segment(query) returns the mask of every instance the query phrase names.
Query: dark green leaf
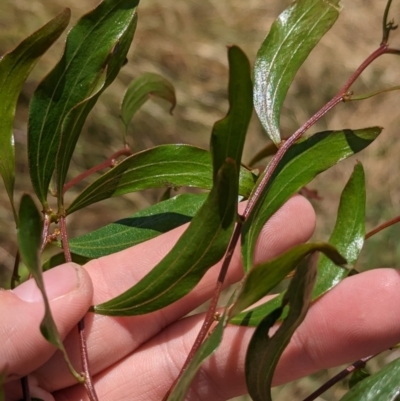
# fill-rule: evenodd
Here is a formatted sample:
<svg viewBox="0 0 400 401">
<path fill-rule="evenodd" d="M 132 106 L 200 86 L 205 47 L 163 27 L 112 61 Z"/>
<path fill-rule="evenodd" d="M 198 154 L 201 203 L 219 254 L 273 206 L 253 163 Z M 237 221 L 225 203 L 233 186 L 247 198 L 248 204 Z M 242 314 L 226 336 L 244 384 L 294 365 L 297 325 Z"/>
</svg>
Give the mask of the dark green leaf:
<svg viewBox="0 0 400 401">
<path fill-rule="evenodd" d="M 52 316 L 44 285 L 41 268 L 39 260 L 39 255 L 42 238 L 42 232 L 43 226 L 42 217 L 30 195 L 25 194 L 22 198 L 19 211 L 19 218 L 18 241 L 21 257 L 35 281 L 42 294 L 45 308 L 45 314 L 40 326 L 40 330 L 44 338 L 59 349 L 62 353 L 72 374 L 80 381 L 84 380 L 79 373 L 75 371 L 69 359 Z"/>
<path fill-rule="evenodd" d="M 125 92 L 121 107 L 121 117 L 126 129 L 134 115 L 147 100 L 153 97 L 164 99 L 170 103 L 171 103 L 171 107 L 170 112 L 172 112 L 176 105 L 176 101 L 175 90 L 172 84 L 166 79 L 158 74 L 148 72 L 142 74 L 133 80 Z"/>
<path fill-rule="evenodd" d="M 213 170 L 215 175 L 228 157 L 232 158 L 240 167 L 243 147 L 253 108 L 252 99 L 252 86 L 250 66 L 249 62 L 246 56 L 239 47 L 233 46 L 228 48 L 229 72 L 229 101 L 230 107 L 227 116 L 214 124 L 211 140 L 211 149 L 213 156 Z"/>
<path fill-rule="evenodd" d="M 318 275 L 316 284 L 313 293 L 313 300 L 315 300 L 337 284 L 349 274 L 350 268 L 355 265 L 364 243 L 365 227 L 365 212 L 366 204 L 365 181 L 364 172 L 361 164 L 359 162 L 355 167 L 353 173 L 345 187 L 342 194 L 339 207 L 335 226 L 329 241 L 330 244 L 336 247 L 340 254 L 346 258 L 348 269 L 343 269 L 337 266 L 328 258 L 322 254 L 318 264 Z M 279 306 L 282 300 L 283 294 L 280 295 L 264 304 L 237 316 L 233 321 L 235 324 L 256 325 L 268 314 Z"/>
<path fill-rule="evenodd" d="M 128 157 L 89 186 L 74 200 L 67 210 L 68 214 L 99 201 L 131 192 L 152 188 L 175 187 L 187 186 L 210 189 L 212 185 L 212 173 L 210 153 L 206 150 L 187 145 L 163 145 L 149 149 Z M 250 171 L 241 168 L 240 195 L 248 196 L 254 184 L 253 176 Z"/>
<path fill-rule="evenodd" d="M 229 314 L 233 317 L 265 296 L 277 285 L 292 271 L 296 268 L 299 263 L 309 254 L 318 251 L 322 252 L 337 264 L 342 265 L 346 264 L 346 259 L 343 258 L 334 247 L 326 243 L 309 243 L 302 244 L 292 248 L 283 254 L 265 263 L 256 266 L 248 273 L 242 287 L 239 292 L 239 295 L 232 307 Z"/>
<path fill-rule="evenodd" d="M 47 260 L 43 263 L 42 268 L 43 271 L 45 271 L 62 264 L 66 262 L 65 258 L 64 253 L 59 253 L 52 256 Z M 90 258 L 75 254 L 76 253 L 71 253 L 71 257 L 73 262 L 79 264 L 79 265 L 83 265 L 92 259 Z"/>
<path fill-rule="evenodd" d="M 31 179 L 37 196 L 46 209 L 48 187 L 55 168 L 63 121 L 72 109 L 89 97 L 98 89 L 99 81 L 104 75 L 104 70 L 108 64 L 111 53 L 118 53 L 118 43 L 124 35 L 132 21 L 139 0 L 103 0 L 98 7 L 83 17 L 79 21 L 71 30 L 68 36 L 64 54 L 60 61 L 39 86 L 35 92 L 30 105 L 28 132 L 28 150 Z"/>
<path fill-rule="evenodd" d="M 137 213 L 130 217 L 117 221 L 90 233 L 70 240 L 69 243 L 71 251 L 76 254 L 85 256 L 91 258 L 97 258 L 117 252 L 146 241 L 159 235 L 191 221 L 206 199 L 206 195 L 183 194 L 151 206 Z"/>
<path fill-rule="evenodd" d="M 12 51 L 4 55 L 0 60 L 0 167 L 0 173 L 4 181 L 5 187 L 11 202 L 16 217 L 13 198 L 13 194 L 15 177 L 15 163 L 13 129 L 13 125 L 16 107 L 17 102 L 22 86 L 36 63 L 40 58 L 57 39 L 67 26 L 70 19 L 70 9 L 65 9 L 64 11 L 37 31 L 23 41 Z"/>
<path fill-rule="evenodd" d="M 364 368 L 356 369 L 351 376 L 349 380 L 349 387 L 350 389 L 363 380 L 371 376 L 371 374 L 367 368 L 366 367 Z"/>
<path fill-rule="evenodd" d="M 254 93 L 254 105 L 259 118 L 268 135 L 276 145 L 280 143 L 281 139 L 279 124 L 281 109 L 288 90 L 298 70 L 314 47 L 335 22 L 338 16 L 340 8 L 338 0 L 325 1 L 321 0 L 297 0 L 278 17 L 271 27 L 269 33 L 258 52 L 254 69 L 255 84 Z"/>
<path fill-rule="evenodd" d="M 281 355 L 288 344 L 294 332 L 304 319 L 308 310 L 311 300 L 312 291 L 316 276 L 316 255 L 314 254 L 305 258 L 297 268 L 294 276 L 284 297 L 281 307 L 275 310 L 262 321 L 255 331 L 249 345 L 246 357 L 245 365 L 246 381 L 248 390 L 250 395 L 254 401 L 271 401 L 271 387 L 273 375 L 277 364 Z M 286 305 L 290 305 L 288 315 L 276 332 L 271 338 L 268 334 L 269 330 L 280 315 Z"/>
<path fill-rule="evenodd" d="M 83 126 L 87 116 L 96 103 L 99 97 L 109 85 L 113 82 L 124 63 L 136 29 L 137 19 L 136 13 L 131 10 L 126 10 L 126 17 L 120 19 L 125 22 L 120 26 L 119 38 L 115 43 L 112 48 L 103 71 L 91 95 L 86 99 L 77 105 L 66 115 L 62 125 L 59 149 L 57 154 L 56 165 L 57 192 L 60 203 L 62 203 L 63 193 L 63 189 L 70 161 Z"/>
<path fill-rule="evenodd" d="M 340 399 L 340 401 L 399 401 L 400 399 L 399 379 L 400 375 L 400 358 L 390 363 L 377 373 L 363 380 L 349 390 L 349 391 L 345 396 Z"/>
<path fill-rule="evenodd" d="M 216 182 L 207 199 L 187 229 L 167 256 L 133 287 L 114 299 L 100 305 L 94 306 L 94 311 L 101 314 L 112 315 L 134 315 L 148 313 L 166 306 L 179 299 L 191 291 L 208 269 L 221 259 L 224 254 L 230 239 L 236 217 L 237 199 L 237 185 L 235 184 L 237 173 L 236 165 L 228 160 L 221 169 L 217 177 Z"/>
<path fill-rule="evenodd" d="M 315 176 L 331 167 L 338 162 L 360 151 L 369 145 L 380 133 L 382 129 L 379 126 L 365 129 L 357 130 L 330 131 L 319 133 L 291 147 L 280 162 L 271 179 L 256 204 L 252 212 L 243 227 L 242 236 L 242 251 L 245 270 L 249 270 L 252 266 L 255 246 L 260 232 L 266 221 L 295 193 L 310 182 Z"/>
</svg>

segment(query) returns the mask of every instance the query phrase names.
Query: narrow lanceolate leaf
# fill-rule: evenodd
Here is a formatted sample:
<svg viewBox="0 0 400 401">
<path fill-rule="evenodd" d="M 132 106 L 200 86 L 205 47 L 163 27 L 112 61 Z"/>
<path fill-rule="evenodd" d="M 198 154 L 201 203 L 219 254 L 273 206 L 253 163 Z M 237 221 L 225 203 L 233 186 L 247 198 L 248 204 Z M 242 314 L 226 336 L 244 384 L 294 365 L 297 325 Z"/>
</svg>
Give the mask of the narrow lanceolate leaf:
<svg viewBox="0 0 400 401">
<path fill-rule="evenodd" d="M 67 210 L 68 214 L 94 203 L 112 197 L 136 191 L 152 188 L 162 188 L 187 186 L 208 189 L 212 188 L 212 169 L 210 153 L 206 150 L 187 145 L 163 145 L 149 149 L 128 157 L 89 186 L 74 200 Z M 247 197 L 255 183 L 251 172 L 241 167 L 240 188 L 240 194 Z"/>
<path fill-rule="evenodd" d="M 73 108 L 66 116 L 62 125 L 60 141 L 56 162 L 56 169 L 57 191 L 60 204 L 63 203 L 63 189 L 70 161 L 83 126 L 87 116 L 96 103 L 98 99 L 105 89 L 113 82 L 124 63 L 133 38 L 137 23 L 137 15 L 131 11 L 127 11 L 127 15 L 123 20 L 124 25 L 121 25 L 120 31 L 121 35 L 114 44 L 108 57 L 106 65 L 96 84 L 96 88 L 93 90 L 93 94 Z"/>
<path fill-rule="evenodd" d="M 142 74 L 133 80 L 125 92 L 121 107 L 121 118 L 125 126 L 125 132 L 134 115 L 147 100 L 153 97 L 164 99 L 171 104 L 170 112 L 172 112 L 176 105 L 176 99 L 175 90 L 172 84 L 165 78 L 155 73 L 148 72 Z"/>
<path fill-rule="evenodd" d="M 13 194 L 15 177 L 15 163 L 13 129 L 13 125 L 16 107 L 17 102 L 22 86 L 36 63 L 40 58 L 58 38 L 68 25 L 70 18 L 70 9 L 65 9 L 64 11 L 37 31 L 23 41 L 12 51 L 4 55 L 0 61 L 0 173 L 2 177 L 15 214 L 13 198 Z"/>
<path fill-rule="evenodd" d="M 398 401 L 400 396 L 399 384 L 400 368 L 400 358 L 399 358 L 386 365 L 383 369 L 371 376 L 363 380 L 350 389 L 350 390 L 345 396 L 340 399 L 340 401 Z"/>
<path fill-rule="evenodd" d="M 119 46 L 123 47 L 120 42 L 134 19 L 136 10 L 139 0 L 103 0 L 98 7 L 80 19 L 76 25 L 69 32 L 64 53 L 60 61 L 38 87 L 32 99 L 29 114 L 28 137 L 28 150 L 30 171 L 32 183 L 39 200 L 47 208 L 47 193 L 50 181 L 56 165 L 56 158 L 60 143 L 63 121 L 72 109 L 99 90 L 99 82 L 104 76 L 104 71 L 108 63 L 113 64 L 118 58 Z"/>
<path fill-rule="evenodd" d="M 232 158 L 236 163 L 240 167 L 244 143 L 253 108 L 252 99 L 252 86 L 250 66 L 249 62 L 246 56 L 240 48 L 236 46 L 228 47 L 229 73 L 229 85 L 228 89 L 229 95 L 229 110 L 225 118 L 215 123 L 213 129 L 211 139 L 211 149 L 213 156 L 213 170 L 215 175 L 228 157 Z"/>
<path fill-rule="evenodd" d="M 318 251 L 328 255 L 328 258 L 338 265 L 343 265 L 347 262 L 334 247 L 326 243 L 309 243 L 299 245 L 291 249 L 282 255 L 267 262 L 254 267 L 247 275 L 239 292 L 237 299 L 230 310 L 229 315 L 233 317 L 265 296 L 284 279 L 290 272 L 294 271 L 298 264 L 308 255 L 314 252 Z"/>
<path fill-rule="evenodd" d="M 341 196 L 335 227 L 329 240 L 329 243 L 336 248 L 347 261 L 347 269 L 340 268 L 330 259 L 321 254 L 318 266 L 318 275 L 313 294 L 313 300 L 315 300 L 337 284 L 348 275 L 351 269 L 355 265 L 364 243 L 365 229 L 365 218 L 366 200 L 365 181 L 364 172 L 361 164 L 357 162 L 353 173 L 345 187 Z M 236 324 L 241 324 L 255 326 L 259 324 L 264 317 L 279 306 L 284 295 L 281 294 L 266 303 L 246 312 L 242 313 L 234 318 L 232 322 Z"/>
<path fill-rule="evenodd" d="M 30 196 L 26 194 L 22 198 L 19 211 L 19 218 L 18 241 L 21 257 L 35 281 L 42 294 L 45 308 L 45 314 L 40 326 L 40 330 L 42 334 L 49 342 L 55 346 L 62 352 L 71 372 L 79 381 L 83 380 L 80 374 L 75 371 L 70 362 L 51 313 L 49 302 L 45 290 L 39 258 L 39 254 L 42 238 L 42 232 L 43 224 L 41 215 Z"/>
<path fill-rule="evenodd" d="M 252 267 L 254 251 L 257 239 L 265 222 L 294 194 L 311 181 L 315 176 L 331 167 L 338 162 L 366 148 L 380 133 L 382 129 L 378 127 L 356 130 L 330 131 L 319 133 L 291 147 L 280 162 L 271 179 L 261 195 L 252 212 L 243 227 L 242 236 L 242 250 L 244 265 L 246 271 Z"/>
<path fill-rule="evenodd" d="M 94 306 L 94 311 L 101 314 L 129 316 L 148 313 L 164 307 L 181 298 L 192 290 L 208 269 L 221 259 L 225 252 L 231 236 L 236 217 L 237 199 L 237 168 L 233 162 L 229 161 L 224 164 L 216 178 L 216 182 L 207 199 L 187 229 L 167 256 L 133 287 L 117 297 L 103 304 Z"/>
<path fill-rule="evenodd" d="M 297 0 L 283 12 L 273 24 L 257 55 L 254 70 L 254 103 L 257 114 L 268 135 L 275 144 L 279 144 L 281 138 L 279 124 L 281 109 L 289 88 L 298 70 L 314 47 L 335 22 L 340 11 L 339 0 Z"/>
<path fill-rule="evenodd" d="M 91 258 L 97 258 L 114 253 L 149 240 L 191 221 L 193 217 L 198 211 L 206 199 L 206 195 L 183 194 L 151 206 L 127 218 L 119 220 L 99 229 L 82 236 L 71 239 L 69 243 L 71 251 L 76 254 Z"/>
<path fill-rule="evenodd" d="M 273 375 L 277 364 L 281 355 L 288 344 L 294 332 L 304 319 L 308 310 L 311 300 L 312 289 L 316 278 L 316 253 L 305 258 L 297 268 L 281 306 L 265 318 L 256 329 L 250 342 L 246 356 L 245 367 L 246 381 L 248 390 L 251 397 L 254 401 L 271 401 L 271 387 Z M 285 305 L 289 306 L 288 316 L 273 336 L 269 337 L 268 332 L 282 312 Z"/>
</svg>

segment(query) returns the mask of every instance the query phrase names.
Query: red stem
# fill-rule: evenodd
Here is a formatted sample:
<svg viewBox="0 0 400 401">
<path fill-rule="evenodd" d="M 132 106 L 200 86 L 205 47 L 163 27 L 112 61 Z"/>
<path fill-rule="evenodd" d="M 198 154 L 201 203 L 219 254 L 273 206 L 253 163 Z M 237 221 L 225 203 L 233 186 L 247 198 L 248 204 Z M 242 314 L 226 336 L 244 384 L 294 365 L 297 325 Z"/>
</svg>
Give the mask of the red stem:
<svg viewBox="0 0 400 401">
<path fill-rule="evenodd" d="M 133 154 L 130 149 L 127 147 L 123 149 L 116 152 L 103 162 L 96 166 L 95 166 L 79 175 L 64 185 L 63 192 L 66 193 L 71 187 L 75 185 L 79 182 L 91 175 L 106 168 L 113 167 L 115 164 L 117 158 L 123 155 L 129 156 Z"/>
<path fill-rule="evenodd" d="M 400 216 L 398 216 L 378 226 L 369 232 L 365 235 L 365 239 L 367 239 L 371 237 L 384 229 L 393 225 L 399 222 L 400 222 Z"/>
</svg>

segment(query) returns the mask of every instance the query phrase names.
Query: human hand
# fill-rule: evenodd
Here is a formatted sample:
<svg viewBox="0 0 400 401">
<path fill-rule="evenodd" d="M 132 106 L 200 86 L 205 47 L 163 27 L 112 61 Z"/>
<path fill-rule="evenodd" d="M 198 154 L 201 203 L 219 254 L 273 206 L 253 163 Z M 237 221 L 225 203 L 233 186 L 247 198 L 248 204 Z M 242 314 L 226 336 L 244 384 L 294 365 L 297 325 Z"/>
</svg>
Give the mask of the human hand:
<svg viewBox="0 0 400 401">
<path fill-rule="evenodd" d="M 88 336 L 89 357 L 96 389 L 100 400 L 160 400 L 176 377 L 191 347 L 202 322 L 203 314 L 180 319 L 209 298 L 214 288 L 218 268 L 212 268 L 193 292 L 181 300 L 159 311 L 147 315 L 119 318 L 88 314 L 85 318 Z M 286 382 L 320 369 L 348 362 L 384 349 L 400 341 L 400 327 L 396 309 L 391 305 L 397 305 L 400 297 L 397 290 L 400 278 L 396 271 L 388 268 L 350 277 L 314 304 L 304 322 L 297 331 L 279 363 L 275 378 L 275 384 Z M 75 303 L 85 304 L 84 308 L 78 307 L 70 301 L 68 313 L 62 314 L 52 305 L 60 331 L 64 334 L 75 325 L 90 303 L 100 303 L 115 296 L 136 282 L 158 262 L 173 245 L 184 229 L 181 228 L 133 248 L 89 263 L 84 267 L 92 279 L 95 291 L 92 302 L 78 291 L 73 291 Z M 10 336 L 8 349 L 0 350 L 0 358 L 5 351 L 10 372 L 21 374 L 31 373 L 34 395 L 48 401 L 53 399 L 51 393 L 57 401 L 87 400 L 83 387 L 75 384 L 60 355 L 56 353 L 43 365 L 44 360 L 54 351 L 50 345 L 38 355 L 44 355 L 35 366 L 24 363 L 24 348 L 36 352 L 36 343 L 43 340 L 32 335 L 34 328 L 39 326 L 41 315 L 27 326 L 15 324 L 15 311 L 2 324 L 14 325 L 15 336 Z M 244 377 L 244 357 L 253 329 L 229 325 L 225 332 L 223 343 L 215 354 L 204 364 L 193 383 L 187 400 L 224 400 L 246 392 Z M 294 245 L 307 240 L 314 229 L 314 213 L 309 203 L 300 197 L 294 197 L 268 222 L 260 238 L 256 256 L 258 262 L 275 256 Z M 64 341 L 75 367 L 80 366 L 76 331 L 72 331 Z M 227 285 L 238 281 L 242 275 L 239 252 L 236 252 L 227 279 Z M 7 395 L 11 401 L 20 398 L 16 382 L 7 384 Z M 90 283 L 83 270 L 81 282 L 90 294 Z M 21 339 L 19 333 L 31 334 Z M 4 330 L 0 334 L 0 344 L 6 344 L 1 337 Z"/>
</svg>

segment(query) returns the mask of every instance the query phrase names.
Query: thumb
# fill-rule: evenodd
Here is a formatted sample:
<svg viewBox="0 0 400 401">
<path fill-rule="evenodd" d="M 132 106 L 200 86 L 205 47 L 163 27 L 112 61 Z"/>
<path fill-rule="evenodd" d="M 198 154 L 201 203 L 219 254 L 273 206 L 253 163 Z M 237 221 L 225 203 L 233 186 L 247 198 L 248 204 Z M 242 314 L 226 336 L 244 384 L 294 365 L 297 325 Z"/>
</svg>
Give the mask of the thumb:
<svg viewBox="0 0 400 401">
<path fill-rule="evenodd" d="M 6 371 L 6 382 L 28 374 L 43 364 L 57 349 L 45 340 L 41 334 L 39 326 L 44 315 L 44 306 L 42 296 L 34 280 L 30 279 L 13 290 L 0 291 L 0 314 L 1 318 L 0 343 L 0 371 Z M 85 314 L 92 301 L 93 290 L 90 278 L 86 271 L 78 265 L 69 263 L 57 267 L 44 273 L 43 277 L 46 290 L 50 303 L 50 308 L 62 340 Z"/>
</svg>

